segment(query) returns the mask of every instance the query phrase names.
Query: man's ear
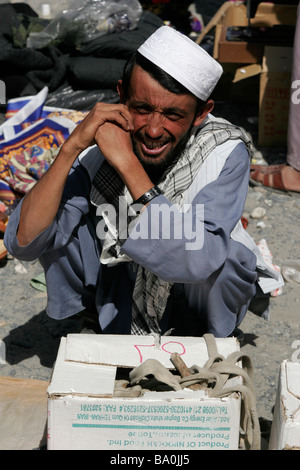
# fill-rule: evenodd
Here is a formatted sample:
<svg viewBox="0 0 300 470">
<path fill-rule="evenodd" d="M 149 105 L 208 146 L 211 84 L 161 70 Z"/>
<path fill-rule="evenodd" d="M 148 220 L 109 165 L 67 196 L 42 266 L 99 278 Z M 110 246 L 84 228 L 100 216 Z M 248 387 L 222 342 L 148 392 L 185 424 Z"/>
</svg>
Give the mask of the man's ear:
<svg viewBox="0 0 300 470">
<path fill-rule="evenodd" d="M 117 89 L 120 99 L 120 101 L 123 105 L 124 103 L 124 94 L 123 89 L 122 80 L 120 79 L 117 84 Z"/>
<path fill-rule="evenodd" d="M 203 121 L 208 114 L 211 113 L 214 107 L 214 101 L 210 99 L 210 100 L 207 101 L 205 105 L 199 112 L 196 116 L 194 122 L 194 126 L 199 126 Z"/>
</svg>

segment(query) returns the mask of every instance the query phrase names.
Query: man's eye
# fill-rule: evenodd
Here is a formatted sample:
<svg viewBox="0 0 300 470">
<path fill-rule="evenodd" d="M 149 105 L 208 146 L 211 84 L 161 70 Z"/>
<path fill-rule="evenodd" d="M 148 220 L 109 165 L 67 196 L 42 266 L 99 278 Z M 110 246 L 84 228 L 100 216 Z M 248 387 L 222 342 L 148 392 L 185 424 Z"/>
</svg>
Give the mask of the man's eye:
<svg viewBox="0 0 300 470">
<path fill-rule="evenodd" d="M 149 114 L 150 112 L 151 111 L 147 108 L 143 107 L 135 107 L 134 110 L 140 114 Z"/>
<path fill-rule="evenodd" d="M 166 116 L 168 119 L 173 120 L 173 121 L 182 119 L 182 116 L 176 113 L 167 113 Z"/>
</svg>

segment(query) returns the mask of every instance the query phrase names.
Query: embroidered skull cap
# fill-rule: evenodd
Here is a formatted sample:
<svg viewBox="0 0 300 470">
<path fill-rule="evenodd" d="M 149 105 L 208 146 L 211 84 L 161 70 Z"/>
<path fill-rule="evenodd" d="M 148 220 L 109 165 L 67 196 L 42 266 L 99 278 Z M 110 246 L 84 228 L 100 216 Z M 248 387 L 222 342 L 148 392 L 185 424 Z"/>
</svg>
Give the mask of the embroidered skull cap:
<svg viewBox="0 0 300 470">
<path fill-rule="evenodd" d="M 201 47 L 185 35 L 169 26 L 161 26 L 139 47 L 138 52 L 153 63 L 158 66 L 187 88 L 192 93 L 201 100 L 206 101 L 210 96 L 221 76 L 223 72 L 222 66 L 214 59 Z"/>
</svg>

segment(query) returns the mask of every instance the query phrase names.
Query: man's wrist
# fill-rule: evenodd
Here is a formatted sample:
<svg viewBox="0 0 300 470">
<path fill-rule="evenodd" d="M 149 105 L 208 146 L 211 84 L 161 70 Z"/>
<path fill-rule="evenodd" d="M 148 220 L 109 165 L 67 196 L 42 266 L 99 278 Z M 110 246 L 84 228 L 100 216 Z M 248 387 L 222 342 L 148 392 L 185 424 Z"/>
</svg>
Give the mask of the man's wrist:
<svg viewBox="0 0 300 470">
<path fill-rule="evenodd" d="M 82 150 L 79 148 L 77 148 L 71 144 L 71 143 L 66 140 L 62 145 L 60 148 L 60 154 L 63 155 L 64 160 L 67 161 L 69 160 L 74 162 L 78 156 L 82 153 Z"/>
<path fill-rule="evenodd" d="M 163 192 L 159 187 L 155 186 L 146 191 L 146 192 L 141 196 L 136 200 L 132 203 L 135 204 L 140 204 L 145 205 L 147 204 L 156 197 L 162 194 L 163 194 Z"/>
<path fill-rule="evenodd" d="M 143 167 L 141 163 L 138 159 L 134 153 L 130 158 L 123 159 L 126 164 L 122 164 L 122 168 L 115 168 L 119 174 L 122 179 L 124 183 L 127 187 L 132 197 L 133 201 L 135 201 L 143 195 L 147 191 L 151 189 L 154 185 Z"/>
</svg>

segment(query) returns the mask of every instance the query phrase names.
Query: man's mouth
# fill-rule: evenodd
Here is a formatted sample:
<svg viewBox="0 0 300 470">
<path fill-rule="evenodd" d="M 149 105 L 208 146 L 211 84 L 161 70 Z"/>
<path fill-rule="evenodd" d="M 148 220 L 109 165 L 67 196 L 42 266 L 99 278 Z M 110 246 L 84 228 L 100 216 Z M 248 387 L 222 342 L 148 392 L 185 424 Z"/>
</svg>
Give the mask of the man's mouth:
<svg viewBox="0 0 300 470">
<path fill-rule="evenodd" d="M 141 146 L 144 153 L 150 155 L 156 156 L 163 152 L 166 148 L 169 142 L 163 141 L 165 142 L 148 140 L 143 139 L 141 142 Z"/>
</svg>

